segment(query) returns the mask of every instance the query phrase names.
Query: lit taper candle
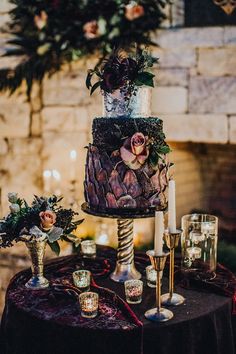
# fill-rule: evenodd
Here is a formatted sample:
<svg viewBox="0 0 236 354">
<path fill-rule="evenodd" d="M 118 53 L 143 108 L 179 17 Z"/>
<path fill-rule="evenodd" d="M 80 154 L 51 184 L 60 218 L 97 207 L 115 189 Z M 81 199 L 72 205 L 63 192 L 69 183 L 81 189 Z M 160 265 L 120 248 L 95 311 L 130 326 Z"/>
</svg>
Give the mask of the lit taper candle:
<svg viewBox="0 0 236 354">
<path fill-rule="evenodd" d="M 164 219 L 163 212 L 161 211 L 156 211 L 155 214 L 155 230 L 154 245 L 154 249 L 155 255 L 162 255 L 163 251 L 163 243 L 164 225 Z"/>
<path fill-rule="evenodd" d="M 175 182 L 174 180 L 170 180 L 169 182 L 168 191 L 168 228 L 170 233 L 175 233 L 176 231 L 176 210 L 175 191 Z"/>
</svg>

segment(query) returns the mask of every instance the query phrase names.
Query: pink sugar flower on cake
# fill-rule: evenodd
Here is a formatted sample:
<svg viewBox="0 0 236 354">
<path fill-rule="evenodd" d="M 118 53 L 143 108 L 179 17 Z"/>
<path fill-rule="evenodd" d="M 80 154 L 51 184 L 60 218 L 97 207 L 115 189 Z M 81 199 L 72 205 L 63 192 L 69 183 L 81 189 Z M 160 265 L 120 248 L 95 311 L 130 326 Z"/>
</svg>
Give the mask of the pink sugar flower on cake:
<svg viewBox="0 0 236 354">
<path fill-rule="evenodd" d="M 124 142 L 123 146 L 120 149 L 120 154 L 122 159 L 124 163 L 132 169 L 135 170 L 141 168 L 147 159 L 149 155 L 148 139 L 149 138 L 144 136 L 142 132 L 136 132 L 131 138 L 127 138 Z"/>
<path fill-rule="evenodd" d="M 136 2 L 132 1 L 132 2 L 125 6 L 125 16 L 127 20 L 132 21 L 139 18 L 139 17 L 143 16 L 145 12 L 143 7 L 142 5 L 138 5 Z"/>
</svg>

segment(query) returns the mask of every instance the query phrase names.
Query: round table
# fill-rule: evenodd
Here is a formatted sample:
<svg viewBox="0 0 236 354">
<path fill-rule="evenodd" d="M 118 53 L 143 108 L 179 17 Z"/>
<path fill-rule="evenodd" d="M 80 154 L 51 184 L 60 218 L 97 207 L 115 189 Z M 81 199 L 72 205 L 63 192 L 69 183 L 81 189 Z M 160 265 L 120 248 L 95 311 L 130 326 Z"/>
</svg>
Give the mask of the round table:
<svg viewBox="0 0 236 354">
<path fill-rule="evenodd" d="M 57 284 L 71 282 L 71 275 L 74 270 L 80 268 L 90 269 L 98 286 L 97 290 L 108 304 L 104 314 L 100 314 L 96 320 L 91 319 L 81 322 L 80 312 L 77 301 L 67 296 L 67 291 L 52 296 L 52 289 L 40 291 L 30 291 L 23 287 L 30 274 L 30 269 L 19 273 L 11 281 L 6 294 L 6 303 L 1 325 L 0 354 L 116 354 L 120 353 L 135 354 L 227 354 L 235 354 L 235 348 L 234 341 L 236 324 L 231 315 L 231 298 L 218 295 L 208 292 L 189 290 L 176 286 L 175 290 L 186 298 L 185 304 L 172 308 L 175 317 L 169 321 L 161 324 L 150 322 L 143 317 L 146 310 L 155 306 L 155 290 L 146 286 L 145 276 L 143 277 L 144 285 L 143 300 L 141 304 L 128 306 L 120 299 L 125 299 L 124 285 L 110 281 L 109 274 L 115 266 L 116 252 L 112 248 L 99 247 L 96 260 L 84 260 L 78 255 L 59 258 L 49 262 L 45 267 L 45 275 L 52 282 Z M 145 254 L 138 253 L 135 259 L 138 270 L 144 275 L 145 268 L 149 261 Z M 162 291 L 166 293 L 168 280 L 164 277 Z M 105 289 L 111 289 L 113 293 Z"/>
</svg>

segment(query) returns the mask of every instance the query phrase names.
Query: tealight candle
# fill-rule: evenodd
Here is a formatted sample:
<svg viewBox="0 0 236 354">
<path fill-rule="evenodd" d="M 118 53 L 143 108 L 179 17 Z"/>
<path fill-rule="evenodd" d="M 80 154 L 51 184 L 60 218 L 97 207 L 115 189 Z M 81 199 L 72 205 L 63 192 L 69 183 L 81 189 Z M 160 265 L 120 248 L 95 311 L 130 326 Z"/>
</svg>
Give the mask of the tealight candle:
<svg viewBox="0 0 236 354">
<path fill-rule="evenodd" d="M 125 288 L 126 301 L 131 304 L 136 304 L 141 303 L 142 299 L 143 286 L 143 282 L 140 280 L 128 280 L 124 282 Z"/>
<path fill-rule="evenodd" d="M 96 255 L 96 243 L 92 240 L 85 240 L 81 242 L 81 251 L 84 257 L 91 258 L 95 257 Z"/>
<path fill-rule="evenodd" d="M 86 270 L 78 270 L 74 272 L 73 271 L 72 277 L 73 275 L 73 281 L 75 286 L 77 287 L 82 291 L 88 291 L 90 287 L 91 275 L 90 271 Z"/>
<path fill-rule="evenodd" d="M 200 259 L 201 257 L 201 252 L 202 254 L 201 248 L 197 247 L 188 247 L 186 250 L 186 256 L 189 257 L 189 258 L 194 260 L 195 259 Z"/>
<path fill-rule="evenodd" d="M 98 310 L 98 300 L 99 298 L 97 293 L 91 292 L 85 292 L 79 295 L 79 300 L 81 309 L 81 313 L 82 317 L 88 318 L 92 318 L 96 317 Z"/>
</svg>

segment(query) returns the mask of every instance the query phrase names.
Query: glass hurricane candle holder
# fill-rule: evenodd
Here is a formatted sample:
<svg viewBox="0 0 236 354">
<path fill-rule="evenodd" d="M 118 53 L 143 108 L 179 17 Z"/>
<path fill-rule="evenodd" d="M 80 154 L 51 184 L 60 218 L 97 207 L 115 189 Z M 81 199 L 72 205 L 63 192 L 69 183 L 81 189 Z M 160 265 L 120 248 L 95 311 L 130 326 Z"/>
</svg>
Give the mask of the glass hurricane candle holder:
<svg viewBox="0 0 236 354">
<path fill-rule="evenodd" d="M 79 295 L 79 300 L 81 311 L 81 316 L 85 318 L 93 318 L 97 316 L 98 310 L 98 303 L 99 297 L 97 293 L 91 292 L 85 292 Z"/>
<path fill-rule="evenodd" d="M 94 240 L 85 240 L 81 242 L 81 252 L 84 257 L 89 258 L 94 258 L 96 255 L 96 244 Z"/>
<path fill-rule="evenodd" d="M 214 272 L 216 268 L 217 260 L 217 252 L 218 230 L 218 219 L 216 216 L 205 214 L 190 214 L 182 217 L 182 230 L 183 230 L 181 238 L 182 258 L 182 267 L 186 270 L 200 270 L 204 272 Z"/>
<path fill-rule="evenodd" d="M 128 280 L 124 282 L 125 288 L 126 301 L 130 304 L 136 304 L 141 303 L 142 299 L 143 286 L 143 282 L 140 280 Z"/>
<path fill-rule="evenodd" d="M 157 273 L 155 269 L 154 269 L 152 265 L 150 265 L 146 267 L 146 273 L 147 285 L 152 288 L 155 288 L 156 286 Z M 163 273 L 161 270 L 160 274 L 160 278 L 162 279 Z"/>
<path fill-rule="evenodd" d="M 82 291 L 88 291 L 90 288 L 91 276 L 91 272 L 87 270 L 78 270 L 72 273 L 74 274 L 72 274 L 74 285 Z"/>
</svg>

